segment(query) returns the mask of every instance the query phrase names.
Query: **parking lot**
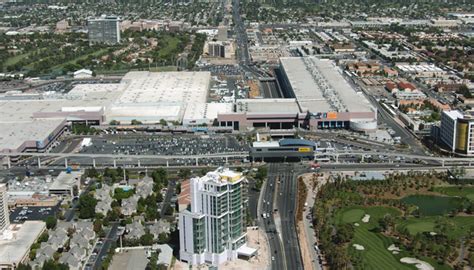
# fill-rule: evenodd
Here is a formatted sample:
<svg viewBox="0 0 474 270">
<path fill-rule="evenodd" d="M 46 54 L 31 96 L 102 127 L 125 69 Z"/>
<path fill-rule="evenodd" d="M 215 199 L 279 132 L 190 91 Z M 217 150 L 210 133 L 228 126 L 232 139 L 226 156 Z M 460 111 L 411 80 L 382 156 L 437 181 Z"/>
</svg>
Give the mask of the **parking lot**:
<svg viewBox="0 0 474 270">
<path fill-rule="evenodd" d="M 11 212 L 10 215 L 10 222 L 13 223 L 23 223 L 24 221 L 31 220 L 45 220 L 48 216 L 55 215 L 58 210 L 58 206 L 52 207 L 36 207 L 31 206 L 27 207 L 18 207 Z"/>
<path fill-rule="evenodd" d="M 234 76 L 241 75 L 242 70 L 241 70 L 240 66 L 236 65 L 209 65 L 207 66 L 202 67 L 198 70 L 203 71 L 210 71 L 212 75 L 230 75 Z"/>
<path fill-rule="evenodd" d="M 166 136 L 138 136 L 122 137 L 118 139 L 107 140 L 98 138 L 92 140 L 92 145 L 82 149 L 80 153 L 109 154 L 144 155 L 200 155 L 233 152 L 248 151 L 248 146 L 240 144 L 233 136 L 215 135 L 189 136 Z"/>
</svg>

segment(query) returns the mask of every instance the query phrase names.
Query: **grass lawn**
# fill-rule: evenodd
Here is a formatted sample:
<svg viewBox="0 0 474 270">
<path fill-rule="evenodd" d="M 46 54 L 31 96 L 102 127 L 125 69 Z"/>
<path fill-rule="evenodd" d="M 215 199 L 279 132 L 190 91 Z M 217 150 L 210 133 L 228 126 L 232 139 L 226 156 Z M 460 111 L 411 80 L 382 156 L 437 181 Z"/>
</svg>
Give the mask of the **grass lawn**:
<svg viewBox="0 0 474 270">
<path fill-rule="evenodd" d="M 78 61 L 87 59 L 87 57 L 92 56 L 97 57 L 102 55 L 106 53 L 108 49 L 104 48 L 89 54 L 82 55 L 74 59 L 68 61 L 59 65 L 52 67 L 52 70 L 58 69 L 62 69 L 65 65 L 70 64 L 74 64 Z"/>
<path fill-rule="evenodd" d="M 176 37 L 166 36 L 162 42 L 166 44 L 166 46 L 159 49 L 159 57 L 165 58 L 176 50 L 178 45 L 180 41 L 180 39 Z"/>
<path fill-rule="evenodd" d="M 31 52 L 27 52 L 29 53 L 19 54 L 12 57 L 7 58 L 7 59 L 4 64 L 4 71 L 7 68 L 5 67 L 14 65 L 25 58 L 28 57 Z"/>
<path fill-rule="evenodd" d="M 435 225 L 434 221 L 427 220 L 425 221 L 416 221 L 413 223 L 407 224 L 406 227 L 408 230 L 410 234 L 414 235 L 418 233 L 435 231 L 434 230 Z"/>
<path fill-rule="evenodd" d="M 418 269 L 413 265 L 401 263 L 400 259 L 404 257 L 413 257 L 406 251 L 403 246 L 400 247 L 401 251 L 399 254 L 392 254 L 387 248 L 394 243 L 391 239 L 381 234 L 373 231 L 378 225 L 378 220 L 388 213 L 395 217 L 400 216 L 401 212 L 397 209 L 389 207 L 378 206 L 374 207 L 361 207 L 356 206 L 344 208 L 335 215 L 336 223 L 357 223 L 360 225 L 356 227 L 353 241 L 349 244 L 350 254 L 357 254 L 361 256 L 363 269 L 383 270 L 395 269 L 400 270 L 407 269 Z M 436 269 L 451 269 L 443 265 L 439 265 L 436 261 L 430 258 L 418 258 L 421 260 L 428 262 Z M 361 218 L 366 214 L 370 215 L 371 217 L 368 223 L 361 222 Z M 364 251 L 358 251 L 351 244 L 358 244 L 364 247 Z"/>
<path fill-rule="evenodd" d="M 374 207 L 358 207 L 357 206 L 343 209 L 336 214 L 336 223 L 356 223 L 360 224 L 355 229 L 354 239 L 348 248 L 351 249 L 350 253 L 357 253 L 361 255 L 363 267 L 365 269 L 416 269 L 415 267 L 401 263 L 399 260 L 402 256 L 393 254 L 386 249 L 392 244 L 392 241 L 388 238 L 379 233 L 373 232 L 371 230 L 378 226 L 378 220 L 386 214 L 390 214 L 393 216 L 399 216 L 400 212 L 396 208 L 378 206 Z M 352 244 L 358 244 L 363 246 L 366 250 L 360 251 L 355 250 Z M 361 221 L 362 217 L 366 214 L 371 215 L 369 222 L 365 223 Z"/>
<path fill-rule="evenodd" d="M 435 226 L 435 222 L 437 217 L 427 217 L 417 218 L 413 217 L 401 222 L 398 226 L 407 228 L 408 232 L 413 235 L 424 232 L 429 232 L 433 231 Z M 474 225 L 474 216 L 456 216 L 458 217 L 447 218 L 455 224 L 454 229 L 446 233 L 451 237 L 458 238 L 464 235 L 467 235 L 469 228 Z"/>
<path fill-rule="evenodd" d="M 340 218 L 338 219 L 338 223 L 353 223 L 360 222 L 365 213 L 365 211 L 361 209 L 356 209 L 358 208 L 354 209 L 347 209 L 346 211 L 342 211 Z"/>
<path fill-rule="evenodd" d="M 62 70 L 65 65 L 69 64 L 73 64 L 80 60 L 88 59 L 86 58 L 91 55 L 92 56 L 97 57 L 102 55 L 106 53 L 108 49 L 104 48 L 99 50 L 98 50 L 91 53 L 82 55 L 63 63 L 51 67 L 51 70 L 55 71 L 60 70 Z M 37 62 L 32 62 L 25 66 L 25 68 L 29 69 L 33 69 L 34 65 Z"/>
<path fill-rule="evenodd" d="M 369 223 L 375 222 L 374 220 L 381 218 L 386 214 L 390 214 L 395 217 L 400 215 L 402 213 L 398 209 L 390 207 L 378 206 L 370 207 L 364 208 L 366 207 L 353 206 L 355 207 L 348 207 L 343 209 L 336 214 L 336 224 L 345 223 L 362 223 L 361 219 L 362 219 L 365 214 L 369 214 L 371 217 Z"/>
<path fill-rule="evenodd" d="M 464 197 L 470 200 L 474 201 L 474 187 L 472 186 L 465 187 L 461 186 L 445 186 L 443 187 L 437 187 L 436 186 L 435 191 L 449 196 L 457 196 Z"/>
<path fill-rule="evenodd" d="M 369 231 L 370 224 L 362 224 L 358 227 L 356 227 L 353 243 L 358 244 L 364 246 L 365 250 L 359 251 L 362 256 L 362 260 L 364 269 L 372 269 L 376 270 L 381 269 L 415 269 L 415 267 L 402 263 L 398 260 L 403 256 L 393 254 L 386 249 L 393 243 L 390 239 L 380 234 Z M 353 248 L 351 245 L 349 248 Z"/>
</svg>

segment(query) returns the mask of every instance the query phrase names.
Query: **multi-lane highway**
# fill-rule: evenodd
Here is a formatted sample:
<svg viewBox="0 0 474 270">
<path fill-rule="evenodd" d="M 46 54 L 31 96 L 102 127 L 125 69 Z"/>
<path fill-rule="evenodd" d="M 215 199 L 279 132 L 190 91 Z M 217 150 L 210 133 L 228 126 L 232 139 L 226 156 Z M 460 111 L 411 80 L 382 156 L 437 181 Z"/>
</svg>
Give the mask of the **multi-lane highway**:
<svg viewBox="0 0 474 270">
<path fill-rule="evenodd" d="M 261 227 L 266 231 L 269 243 L 271 262 L 271 269 L 275 270 L 282 269 L 286 269 L 286 263 L 284 255 L 282 249 L 281 241 L 276 229 L 276 226 L 274 216 L 274 196 L 276 191 L 276 187 L 278 174 L 278 164 L 270 164 L 269 167 L 268 178 L 263 187 L 260 199 L 259 208 L 260 208 L 258 212 L 260 214 L 259 218 Z"/>
<path fill-rule="evenodd" d="M 293 164 L 271 163 L 268 166 L 268 178 L 262 190 L 262 192 L 259 212 L 261 221 L 269 239 L 271 258 L 271 269 L 303 269 L 302 261 L 296 229 L 295 216 L 297 198 L 296 194 L 297 188 Z"/>
<path fill-rule="evenodd" d="M 278 164 L 277 169 L 279 181 L 278 185 L 278 189 L 276 197 L 281 224 L 281 236 L 284 255 L 287 269 L 303 269 L 303 267 L 301 255 L 298 238 L 296 230 L 296 222 L 295 218 L 297 199 L 297 183 L 293 163 L 287 164 Z"/>
<path fill-rule="evenodd" d="M 237 46 L 239 50 L 238 52 L 238 56 L 240 59 L 240 65 L 247 65 L 250 63 L 250 59 L 248 51 L 248 41 L 245 28 L 240 13 L 240 0 L 233 0 L 233 9 L 232 13 L 234 22 L 234 29 L 236 36 Z"/>
</svg>

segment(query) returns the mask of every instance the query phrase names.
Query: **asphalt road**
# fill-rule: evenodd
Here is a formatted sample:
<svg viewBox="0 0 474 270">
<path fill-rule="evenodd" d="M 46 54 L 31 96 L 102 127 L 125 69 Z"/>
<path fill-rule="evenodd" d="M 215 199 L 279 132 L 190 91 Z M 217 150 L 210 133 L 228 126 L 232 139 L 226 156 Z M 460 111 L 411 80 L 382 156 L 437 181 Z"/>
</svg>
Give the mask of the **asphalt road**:
<svg viewBox="0 0 474 270">
<path fill-rule="evenodd" d="M 249 182 L 248 187 L 248 210 L 251 218 L 254 222 L 258 220 L 258 211 L 257 211 L 259 196 L 260 192 L 259 191 L 255 189 L 255 181 L 252 179 L 248 179 Z"/>
<path fill-rule="evenodd" d="M 240 64 L 246 65 L 250 63 L 250 59 L 248 51 L 248 40 L 243 22 L 240 13 L 240 0 L 233 0 L 233 4 L 232 6 L 233 10 L 232 12 L 234 24 L 234 30 L 236 34 L 237 47 L 239 49 L 237 54 L 240 59 Z"/>
<path fill-rule="evenodd" d="M 117 236 L 117 231 L 119 224 L 118 222 L 115 222 L 111 223 L 112 226 L 107 235 L 97 256 L 97 258 L 93 266 L 93 269 L 100 269 L 103 260 L 111 247 L 112 243 L 116 242 L 118 237 Z"/>
<path fill-rule="evenodd" d="M 279 211 L 281 223 L 282 244 L 283 246 L 286 262 L 287 269 L 303 269 L 302 259 L 301 256 L 298 238 L 296 231 L 296 222 L 295 218 L 297 199 L 297 185 L 296 176 L 294 172 L 294 164 L 280 164 L 277 164 L 278 177 L 281 183 L 278 186 L 277 203 Z"/>
<path fill-rule="evenodd" d="M 261 207 L 259 212 L 266 216 L 265 218 L 259 217 L 259 220 L 263 223 L 263 227 L 266 232 L 270 247 L 271 269 L 277 270 L 280 269 L 286 269 L 286 263 L 284 255 L 282 251 L 282 245 L 278 234 L 276 228 L 275 220 L 273 215 L 274 197 L 275 190 L 277 179 L 276 181 L 277 175 L 276 170 L 279 164 L 269 164 L 269 169 L 267 181 L 266 180 L 262 192 L 262 200 L 259 206 Z"/>
<path fill-rule="evenodd" d="M 260 83 L 264 98 L 282 98 L 283 96 L 277 87 L 276 82 L 274 81 L 262 81 Z"/>
<path fill-rule="evenodd" d="M 162 208 L 161 206 L 160 215 L 162 217 L 165 215 L 167 207 L 174 207 L 170 205 L 170 201 L 172 197 L 175 192 L 176 185 L 176 181 L 174 180 L 169 180 L 168 183 L 167 190 L 164 198 L 163 199 Z"/>
</svg>

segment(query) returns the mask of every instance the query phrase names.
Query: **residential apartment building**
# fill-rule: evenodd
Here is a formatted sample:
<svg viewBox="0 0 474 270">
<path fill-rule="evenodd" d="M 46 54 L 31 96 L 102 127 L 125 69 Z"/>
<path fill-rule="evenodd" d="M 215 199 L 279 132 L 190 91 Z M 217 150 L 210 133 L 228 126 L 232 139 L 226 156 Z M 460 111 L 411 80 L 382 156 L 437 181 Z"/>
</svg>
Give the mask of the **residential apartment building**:
<svg viewBox="0 0 474 270">
<path fill-rule="evenodd" d="M 202 177 L 198 177 L 190 179 L 190 205 L 179 214 L 180 254 L 180 259 L 187 262 L 192 265 L 207 264 L 217 266 L 226 261 L 236 259 L 238 255 L 251 256 L 257 251 L 246 246 L 246 236 L 245 221 L 246 211 L 244 206 L 246 202 L 244 194 L 245 190 L 244 183 L 247 179 L 240 173 L 219 167 L 216 171 L 210 172 Z"/>
<path fill-rule="evenodd" d="M 116 16 L 107 16 L 103 15 L 99 18 L 92 18 L 88 19 L 88 28 L 89 44 L 102 43 L 113 45 L 114 44 L 120 43 L 120 18 Z"/>
</svg>

